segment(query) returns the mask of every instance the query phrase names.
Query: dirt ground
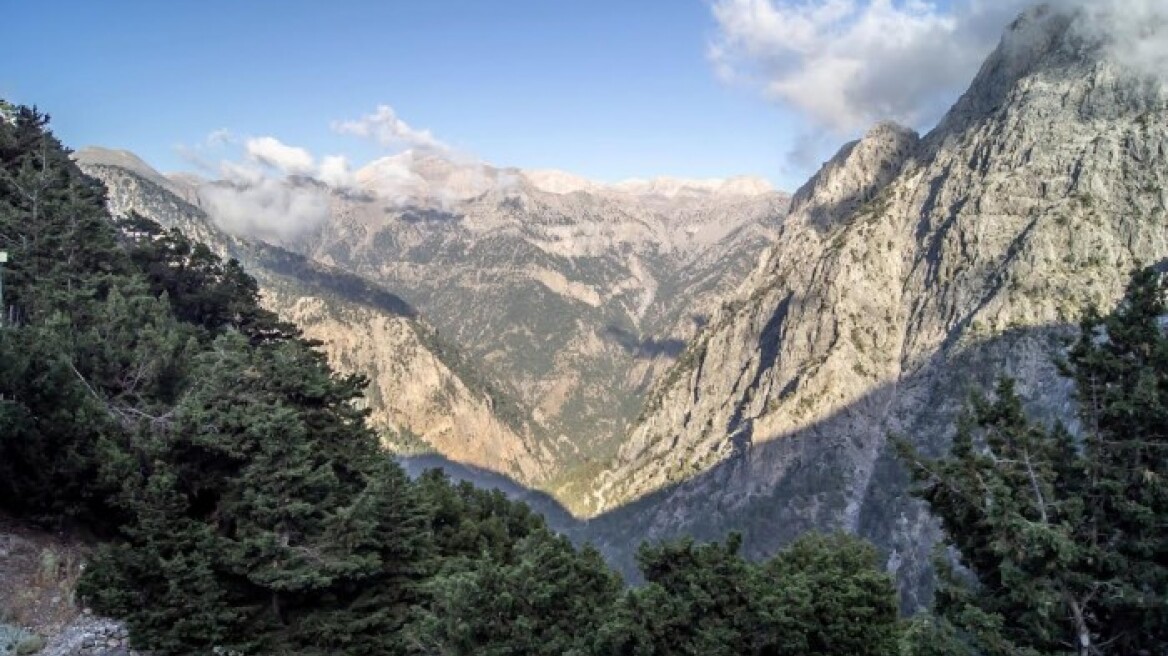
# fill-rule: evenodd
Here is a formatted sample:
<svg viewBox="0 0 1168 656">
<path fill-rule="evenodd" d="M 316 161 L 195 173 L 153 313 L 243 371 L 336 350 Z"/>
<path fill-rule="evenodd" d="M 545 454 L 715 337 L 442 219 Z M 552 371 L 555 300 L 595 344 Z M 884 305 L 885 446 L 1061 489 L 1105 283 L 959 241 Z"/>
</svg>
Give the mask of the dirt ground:
<svg viewBox="0 0 1168 656">
<path fill-rule="evenodd" d="M 85 545 L 78 541 L 31 528 L 0 514 L 0 622 L 26 628 L 42 635 L 53 634 L 77 619 L 80 611 L 75 602 L 75 586 L 84 566 Z"/>
</svg>

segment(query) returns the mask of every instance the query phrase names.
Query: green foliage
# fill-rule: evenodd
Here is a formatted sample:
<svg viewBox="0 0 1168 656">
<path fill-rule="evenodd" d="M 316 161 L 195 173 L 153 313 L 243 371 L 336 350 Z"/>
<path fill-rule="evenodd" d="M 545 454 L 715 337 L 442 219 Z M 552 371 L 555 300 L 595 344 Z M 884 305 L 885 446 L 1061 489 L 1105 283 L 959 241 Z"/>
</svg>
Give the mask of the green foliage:
<svg viewBox="0 0 1168 656">
<path fill-rule="evenodd" d="M 525 654 L 533 656 L 589 655 L 591 638 L 618 597 L 622 586 L 619 577 L 608 568 L 597 551 L 590 549 L 576 551 L 566 539 L 540 528 L 516 543 L 511 562 L 486 558 L 468 562 L 466 567 L 454 567 L 429 582 L 430 601 L 420 611 L 418 620 L 411 631 L 411 641 L 419 653 L 455 656 Z"/>
<path fill-rule="evenodd" d="M 0 237 L 12 258 L 5 272 L 9 320 L 0 332 L 0 507 L 32 520 L 81 523 L 112 539 L 95 557 L 78 591 L 98 609 L 127 619 L 139 644 L 164 653 L 200 653 L 219 646 L 246 652 L 379 654 L 400 652 L 400 631 L 420 593 L 418 585 L 433 564 L 423 504 L 401 469 L 386 458 L 353 401 L 362 392 L 363 378 L 335 376 L 313 345 L 259 306 L 257 284 L 234 262 L 223 262 L 205 247 L 138 217 L 115 225 L 105 212 L 102 190 L 82 175 L 33 110 L 19 109 L 15 124 L 0 126 Z"/>
<path fill-rule="evenodd" d="M 922 613 L 906 621 L 902 626 L 898 655 L 903 656 L 976 656 L 978 655 L 947 620 Z"/>
<path fill-rule="evenodd" d="M 100 452 L 123 434 L 125 427 L 149 415 L 153 397 L 167 387 L 174 344 L 183 341 L 172 318 L 148 295 L 117 242 L 116 234 L 105 213 L 102 189 L 80 174 L 58 142 L 44 128 L 47 119 L 29 108 L 18 108 L 13 122 L 0 124 L 0 246 L 10 254 L 4 270 L 4 307 L 0 309 L 0 438 L 0 503 L 23 515 L 46 521 L 62 521 L 82 515 L 101 518 L 108 509 L 100 479 Z"/>
<path fill-rule="evenodd" d="M 628 594 L 598 638 L 599 653 L 637 655 L 729 655 L 895 654 L 900 628 L 891 577 L 879 570 L 875 549 L 852 537 L 809 535 L 765 563 L 753 565 L 738 554 L 740 538 L 732 535 L 726 544 L 696 545 L 689 541 L 643 548 L 638 557 L 648 584 Z"/>
<path fill-rule="evenodd" d="M 127 618 L 140 635 L 151 635 L 149 646 L 170 651 L 179 646 L 225 646 L 245 652 L 334 653 L 392 653 L 415 591 L 428 549 L 421 509 L 402 471 L 379 452 L 376 439 L 350 401 L 360 392 L 360 378 L 335 378 L 319 354 L 295 340 L 253 347 L 240 333 L 225 333 L 193 360 L 190 384 L 176 406 L 174 422 L 160 435 L 142 441 L 148 471 L 127 477 L 118 500 L 138 521 L 125 529 L 126 541 L 96 560 L 81 590 L 99 608 Z M 126 599 L 125 588 L 138 592 Z"/>
<path fill-rule="evenodd" d="M 433 538 L 438 557 L 445 562 L 484 557 L 494 560 L 511 561 L 514 547 L 518 542 L 535 532 L 546 529 L 543 519 L 524 504 L 514 503 L 498 490 L 481 490 L 466 482 L 452 484 L 441 470 L 431 470 L 420 476 L 416 483 L 420 495 L 427 505 L 428 531 Z"/>
<path fill-rule="evenodd" d="M 130 259 L 145 276 L 155 297 L 165 295 L 177 319 L 204 328 L 210 336 L 229 328 L 241 332 L 254 342 L 281 341 L 299 336 L 299 331 L 260 306 L 258 284 L 235 259 L 224 262 L 205 245 L 192 242 L 176 228 L 167 230 L 147 219 L 133 215 L 118 222 Z"/>
<path fill-rule="evenodd" d="M 1077 439 L 1059 425 L 1048 429 L 1027 419 L 1011 380 L 1001 381 L 992 400 L 975 398 L 947 457 L 937 460 L 925 459 L 904 444 L 901 449 L 921 484 L 919 492 L 942 522 L 959 556 L 957 564 L 943 563 L 936 611 L 961 633 L 965 642 L 984 654 L 1114 654 L 1163 653 L 1168 646 L 1168 533 L 1168 490 L 1163 483 L 1168 470 L 1168 340 L 1163 331 L 1165 285 L 1160 275 L 1145 269 L 1134 276 L 1123 304 L 1106 319 L 1091 312 L 1064 368 L 1077 384 L 1084 433 Z"/>
</svg>

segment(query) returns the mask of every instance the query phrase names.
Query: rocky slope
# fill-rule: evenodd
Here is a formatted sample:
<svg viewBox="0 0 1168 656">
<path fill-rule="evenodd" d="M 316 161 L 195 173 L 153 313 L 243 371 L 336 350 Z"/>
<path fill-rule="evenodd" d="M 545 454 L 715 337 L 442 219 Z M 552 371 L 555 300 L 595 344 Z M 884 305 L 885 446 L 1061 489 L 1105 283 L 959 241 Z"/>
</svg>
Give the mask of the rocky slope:
<svg viewBox="0 0 1168 656">
<path fill-rule="evenodd" d="M 374 162 L 356 174 L 358 192 L 332 194 L 330 218 L 320 230 L 291 245 L 311 258 L 349 270 L 401 293 L 451 339 L 514 385 L 549 433 L 548 446 L 562 470 L 608 456 L 638 410 L 651 380 L 668 365 L 712 309 L 750 270 L 775 235 L 788 199 L 757 180 L 693 181 L 660 179 L 607 186 L 555 171 L 528 172 L 455 162 L 441 155 L 409 152 Z"/>
<path fill-rule="evenodd" d="M 1012 25 L 969 89 L 935 129 L 922 138 L 897 126 L 881 125 L 845 148 L 797 193 L 778 240 L 749 279 L 716 314 L 656 390 L 592 499 L 597 510 L 608 511 L 589 528 L 611 554 L 625 552 L 630 540 L 684 533 L 713 538 L 730 529 L 744 531 L 747 551 L 761 555 L 809 528 L 841 528 L 861 533 L 881 545 L 901 579 L 908 608 L 928 586 L 928 558 L 937 529 L 905 494 L 907 482 L 889 449 L 887 435 L 898 432 L 933 453 L 946 446 L 954 418 L 972 385 L 987 385 L 1000 374 L 1013 375 L 1034 411 L 1074 421 L 1068 386 L 1050 362 L 1088 304 L 1110 307 L 1120 295 L 1128 273 L 1137 263 L 1152 264 L 1168 255 L 1168 95 L 1164 83 L 1118 63 L 1108 42 L 1074 13 L 1036 8 Z"/>
<path fill-rule="evenodd" d="M 302 327 L 306 336 L 323 341 L 323 351 L 340 371 L 362 373 L 371 379 L 367 395 L 373 425 L 381 431 L 390 447 L 407 452 L 432 449 L 457 462 L 499 472 L 531 486 L 545 480 L 550 475 L 550 457 L 534 438 L 528 415 L 498 383 L 471 365 L 465 356 L 439 337 L 406 301 L 352 275 L 329 268 L 263 242 L 240 239 L 222 232 L 201 209 L 185 199 L 199 200 L 195 191 L 183 183 L 160 175 L 129 153 L 88 148 L 75 156 L 84 170 L 107 184 L 110 208 L 117 216 L 137 212 L 211 246 L 222 255 L 239 258 L 260 283 L 265 305 Z"/>
<path fill-rule="evenodd" d="M 75 592 L 77 581 L 93 546 L 74 536 L 34 529 L 0 514 L 0 656 L 136 656 L 140 653 L 129 648 L 127 629 L 117 622 L 96 616 L 78 605 Z"/>
</svg>

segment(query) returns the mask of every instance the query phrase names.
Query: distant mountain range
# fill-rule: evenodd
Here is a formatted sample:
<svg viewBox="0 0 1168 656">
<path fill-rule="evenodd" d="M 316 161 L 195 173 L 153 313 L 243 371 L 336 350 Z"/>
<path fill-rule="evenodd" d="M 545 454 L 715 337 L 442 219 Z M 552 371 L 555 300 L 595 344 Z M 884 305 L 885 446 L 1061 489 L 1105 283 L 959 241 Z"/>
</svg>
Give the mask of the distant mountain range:
<svg viewBox="0 0 1168 656">
<path fill-rule="evenodd" d="M 282 184 L 317 186 L 328 202 L 328 218 L 304 234 L 258 236 L 224 230 L 213 216 L 224 192 L 239 184 L 160 174 L 129 152 L 90 148 L 75 155 L 84 170 L 106 181 L 115 213 L 137 211 L 244 260 L 261 281 L 268 304 L 326 343 L 325 349 L 341 369 L 365 372 L 373 378 L 369 401 L 387 434 L 408 435 L 412 449 L 432 449 L 456 461 L 510 476 L 521 484 L 545 488 L 575 510 L 584 510 L 593 471 L 614 454 L 655 376 L 667 367 L 724 296 L 747 274 L 773 239 L 789 198 L 759 179 L 633 181 L 607 186 L 559 172 L 530 172 L 462 162 L 434 153 L 409 152 L 376 161 L 355 173 L 345 188 L 328 188 L 315 181 L 290 179 Z M 410 312 L 391 312 L 319 282 L 322 276 L 393 292 Z"/>
</svg>

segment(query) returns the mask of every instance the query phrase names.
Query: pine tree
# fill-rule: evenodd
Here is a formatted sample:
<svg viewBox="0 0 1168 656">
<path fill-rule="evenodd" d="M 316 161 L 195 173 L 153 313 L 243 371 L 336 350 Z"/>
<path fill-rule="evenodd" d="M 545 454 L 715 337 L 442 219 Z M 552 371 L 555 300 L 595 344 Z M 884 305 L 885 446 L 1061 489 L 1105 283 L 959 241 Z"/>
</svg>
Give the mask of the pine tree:
<svg viewBox="0 0 1168 656">
<path fill-rule="evenodd" d="M 426 506 L 429 529 L 434 538 L 435 556 L 440 560 L 447 563 L 463 559 L 474 559 L 486 558 L 508 563 L 513 562 L 516 553 L 515 546 L 519 541 L 533 533 L 547 528 L 543 518 L 531 510 L 526 504 L 509 500 L 501 491 L 479 489 L 467 482 L 454 483 L 440 470 L 429 470 L 421 475 L 416 482 L 419 497 Z"/>
<path fill-rule="evenodd" d="M 258 284 L 234 258 L 225 262 L 203 244 L 191 242 L 178 228 L 165 229 L 154 221 L 134 214 L 117 222 L 130 261 L 145 277 L 154 295 L 166 297 L 178 319 L 204 328 L 208 336 L 214 336 L 229 328 L 237 330 L 257 344 L 270 341 L 280 341 L 301 337 L 297 329 L 260 305 Z"/>
<path fill-rule="evenodd" d="M 1168 336 L 1165 332 L 1167 309 L 1165 299 L 1168 283 L 1159 271 L 1149 268 L 1135 272 L 1120 307 L 1104 318 L 1090 312 L 1084 321 L 1080 338 L 1068 357 L 1068 372 L 1076 382 L 1084 429 L 1082 496 L 1093 535 L 1098 535 L 1104 552 L 1095 565 L 1097 582 L 1094 592 L 1097 622 L 1108 629 L 1102 634 L 1112 653 L 1163 653 L 1168 647 L 1168 521 Z"/>
<path fill-rule="evenodd" d="M 375 437 L 351 402 L 362 381 L 334 376 L 317 353 L 296 340 L 255 347 L 241 334 L 228 332 L 216 339 L 209 350 L 196 357 L 190 385 L 176 407 L 173 425 L 150 441 L 151 471 L 141 479 L 128 478 L 122 501 L 138 515 L 158 518 L 126 530 L 129 557 L 96 562 L 94 580 L 125 580 L 138 589 L 155 592 L 135 605 L 113 605 L 94 584 L 85 587 L 99 607 L 125 614 L 149 636 L 146 645 L 157 649 L 173 643 L 208 648 L 214 644 L 243 651 L 286 651 L 303 654 L 327 654 L 339 649 L 352 654 L 396 653 L 398 637 L 428 558 L 422 516 L 403 473 L 380 452 Z M 141 569 L 135 562 L 172 562 L 165 548 L 176 540 L 184 547 L 182 564 L 216 574 L 206 588 L 215 601 L 199 610 L 207 630 L 184 634 L 190 623 L 170 623 L 171 616 L 189 611 L 190 600 L 164 583 L 186 575 L 166 568 Z M 165 512 L 155 509 L 160 478 L 166 482 Z M 214 618 L 231 617 L 235 624 L 217 625 Z"/>
<path fill-rule="evenodd" d="M 28 108 L 18 108 L 10 122 L 0 123 L 0 248 L 10 254 L 4 269 L 4 305 L 0 312 L 0 420 L 0 505 L 24 516 L 50 522 L 82 521 L 102 533 L 119 521 L 106 500 L 112 488 L 101 470 L 118 457 L 112 443 L 127 447 L 126 435 L 141 421 L 165 413 L 163 396 L 173 396 L 187 337 L 136 276 L 104 208 L 104 189 L 81 173 L 46 127 L 47 118 Z"/>
<path fill-rule="evenodd" d="M 921 485 L 919 492 L 939 519 L 958 554 L 957 563 L 940 562 L 942 584 L 937 597 L 937 612 L 982 654 L 1158 654 L 1168 647 L 1168 495 L 1162 482 L 1168 471 L 1168 340 L 1164 333 L 1164 285 L 1159 275 L 1147 269 L 1135 275 L 1122 305 L 1106 319 L 1090 313 L 1064 367 L 1077 383 L 1084 432 L 1077 438 L 1059 425 L 1048 429 L 1029 420 L 1010 380 L 1000 382 L 992 401 L 975 398 L 969 416 L 961 423 L 949 456 L 936 460 L 926 459 L 902 442 L 901 449 Z"/>
<path fill-rule="evenodd" d="M 498 656 L 521 654 L 536 656 L 583 656 L 591 652 L 590 639 L 618 597 L 622 584 L 596 551 L 587 547 L 578 551 L 566 539 L 541 528 L 516 543 L 514 558 L 509 561 L 485 557 L 452 569 L 428 583 L 429 598 L 409 632 L 413 653 L 449 656 Z"/>
<path fill-rule="evenodd" d="M 896 653 L 900 630 L 892 579 L 878 567 L 876 550 L 852 537 L 808 535 L 762 564 L 749 563 L 738 554 L 740 539 L 734 535 L 724 544 L 695 545 L 691 540 L 644 547 L 638 555 L 647 585 L 628 594 L 598 635 L 597 653 L 630 656 L 706 656 L 810 656 L 822 654 L 847 654 L 879 656 Z"/>
<path fill-rule="evenodd" d="M 900 632 L 899 615 L 892 577 L 882 568 L 876 549 L 857 538 L 843 534 L 825 535 L 810 534 L 799 539 L 774 557 L 761 568 L 764 592 L 760 612 L 769 633 L 756 633 L 751 640 L 756 653 L 769 653 L 808 656 L 822 654 L 851 654 L 855 656 L 881 656 L 895 653 Z"/>
</svg>

